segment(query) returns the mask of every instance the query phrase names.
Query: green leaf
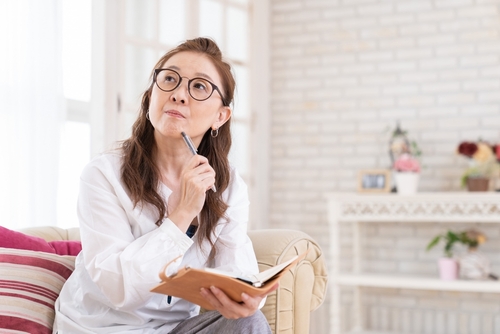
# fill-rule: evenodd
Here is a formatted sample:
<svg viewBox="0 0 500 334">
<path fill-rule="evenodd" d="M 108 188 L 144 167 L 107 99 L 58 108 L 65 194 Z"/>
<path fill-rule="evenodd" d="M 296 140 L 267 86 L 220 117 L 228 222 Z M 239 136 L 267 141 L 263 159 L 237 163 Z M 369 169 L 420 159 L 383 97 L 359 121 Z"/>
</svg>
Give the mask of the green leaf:
<svg viewBox="0 0 500 334">
<path fill-rule="evenodd" d="M 412 149 L 411 150 L 413 155 L 417 157 L 420 157 L 422 154 L 422 152 L 417 143 L 414 139 L 412 142 L 411 140 L 411 145 Z"/>
<path fill-rule="evenodd" d="M 459 240 L 459 238 L 453 231 L 449 230 L 447 233 L 447 237 L 448 241 L 449 242 L 453 243 Z"/>
<path fill-rule="evenodd" d="M 451 255 L 451 250 L 453 246 L 453 242 L 449 241 L 448 241 L 445 246 L 445 253 L 449 256 L 447 257 L 451 257 L 448 255 Z"/>
<path fill-rule="evenodd" d="M 431 240 L 431 241 L 428 245 L 426 249 L 428 251 L 434 247 L 438 244 L 442 236 L 440 235 L 437 236 Z"/>
</svg>

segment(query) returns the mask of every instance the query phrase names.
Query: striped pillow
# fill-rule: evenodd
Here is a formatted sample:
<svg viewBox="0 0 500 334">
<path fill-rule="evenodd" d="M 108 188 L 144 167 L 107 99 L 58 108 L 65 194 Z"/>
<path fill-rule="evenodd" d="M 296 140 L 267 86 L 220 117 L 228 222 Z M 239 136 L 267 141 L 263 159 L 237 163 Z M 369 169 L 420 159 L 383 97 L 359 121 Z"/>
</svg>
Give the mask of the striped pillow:
<svg viewBox="0 0 500 334">
<path fill-rule="evenodd" d="M 75 256 L 62 256 L 49 253 L 7 248 L 0 248 L 0 332 L 48 334 L 52 333 L 54 317 L 54 304 L 64 283 L 69 277 L 74 269 Z"/>
</svg>

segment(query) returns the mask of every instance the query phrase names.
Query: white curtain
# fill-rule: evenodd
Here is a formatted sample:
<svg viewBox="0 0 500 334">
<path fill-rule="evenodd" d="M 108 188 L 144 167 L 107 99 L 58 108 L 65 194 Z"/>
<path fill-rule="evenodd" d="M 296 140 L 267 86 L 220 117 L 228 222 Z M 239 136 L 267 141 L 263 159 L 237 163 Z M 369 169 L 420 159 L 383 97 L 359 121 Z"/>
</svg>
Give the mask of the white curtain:
<svg viewBox="0 0 500 334">
<path fill-rule="evenodd" d="M 57 197 L 58 161 L 59 138 L 64 118 L 64 101 L 62 85 L 62 66 L 61 57 L 62 25 L 60 0 L 0 0 L 0 186 L 0 225 L 10 228 L 19 228 L 31 226 L 55 225 L 57 217 L 56 201 Z"/>
</svg>

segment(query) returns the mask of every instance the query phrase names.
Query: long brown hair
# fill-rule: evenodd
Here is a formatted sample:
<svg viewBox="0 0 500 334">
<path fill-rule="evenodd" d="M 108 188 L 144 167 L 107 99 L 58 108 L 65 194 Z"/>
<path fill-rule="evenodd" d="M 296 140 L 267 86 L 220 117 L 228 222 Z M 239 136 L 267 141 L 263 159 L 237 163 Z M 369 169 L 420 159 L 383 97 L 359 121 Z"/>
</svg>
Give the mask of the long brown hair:
<svg viewBox="0 0 500 334">
<path fill-rule="evenodd" d="M 154 161 L 156 146 L 153 126 L 146 117 L 149 107 L 151 95 L 154 83 L 152 79 L 154 70 L 151 74 L 151 84 L 142 97 L 140 113 L 133 126 L 131 137 L 124 141 L 121 146 L 123 153 L 123 164 L 121 170 L 122 180 L 128 188 L 131 197 L 135 205 L 148 203 L 156 207 L 158 214 L 156 223 L 159 227 L 167 213 L 167 206 L 159 192 L 160 173 Z M 230 119 L 220 127 L 216 138 L 212 137 L 209 128 L 204 135 L 198 149 L 198 154 L 205 156 L 216 173 L 215 184 L 217 192 L 207 191 L 204 205 L 200 213 L 200 219 L 199 230 L 197 235 L 200 243 L 204 238 L 208 240 L 213 247 L 214 243 L 211 237 L 218 220 L 224 216 L 228 206 L 222 199 L 222 193 L 228 187 L 230 175 L 228 156 L 231 145 Z M 223 99 L 228 106 L 233 100 L 235 85 L 235 81 L 229 64 L 223 60 L 221 51 L 213 40 L 206 38 L 196 38 L 185 42 L 163 55 L 154 67 L 161 68 L 166 61 L 174 55 L 181 52 L 198 52 L 208 57 L 215 66 L 222 80 Z M 213 258 L 212 252 L 209 258 Z"/>
</svg>

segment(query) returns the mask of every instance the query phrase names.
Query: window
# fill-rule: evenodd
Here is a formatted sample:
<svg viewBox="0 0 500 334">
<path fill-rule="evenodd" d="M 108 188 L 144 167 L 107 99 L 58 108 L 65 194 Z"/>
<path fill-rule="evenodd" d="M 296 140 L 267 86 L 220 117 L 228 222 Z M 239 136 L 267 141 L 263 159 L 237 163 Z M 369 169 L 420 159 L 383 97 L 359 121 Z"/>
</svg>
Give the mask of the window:
<svg viewBox="0 0 500 334">
<path fill-rule="evenodd" d="M 195 36 L 207 36 L 213 38 L 221 48 L 223 53 L 232 65 L 237 83 L 232 120 L 233 142 L 230 159 L 251 188 L 252 171 L 250 159 L 251 118 L 249 72 L 250 64 L 249 47 L 250 3 L 244 0 L 153 0 L 149 1 L 129 0 L 108 4 L 92 3 L 106 13 L 104 29 L 110 39 L 105 41 L 107 51 L 90 49 L 96 44 L 90 40 L 96 19 L 91 20 L 91 0 L 75 2 L 64 1 L 64 85 L 68 112 L 61 145 L 61 169 L 58 193 L 58 224 L 64 227 L 77 225 L 76 204 L 79 174 L 92 155 L 99 152 L 90 149 L 91 142 L 99 140 L 110 142 L 127 138 L 136 119 L 142 93 L 147 87 L 150 71 L 160 56 L 186 39 Z M 103 110 L 107 115 L 101 125 L 91 122 L 90 112 L 95 90 L 91 85 L 102 85 L 103 94 L 107 97 L 115 95 L 116 99 Z M 104 84 L 91 78 L 90 74 L 96 72 L 91 67 L 91 54 L 101 54 L 106 60 L 106 79 L 114 80 L 114 84 Z M 94 128 L 102 125 L 109 138 L 96 138 Z"/>
<path fill-rule="evenodd" d="M 66 100 L 66 119 L 61 134 L 59 157 L 59 171 L 57 195 L 57 226 L 64 227 L 78 226 L 77 211 L 77 201 L 80 173 L 90 159 L 91 128 L 89 115 L 91 94 L 91 0 L 81 0 L 77 1 L 62 1 L 63 40 L 62 47 L 63 73 L 63 89 Z"/>
</svg>

